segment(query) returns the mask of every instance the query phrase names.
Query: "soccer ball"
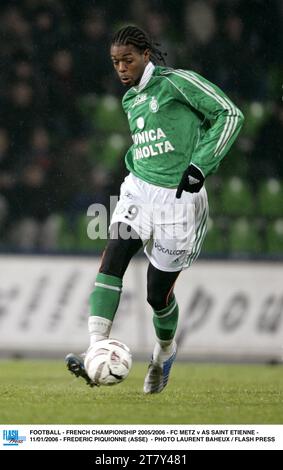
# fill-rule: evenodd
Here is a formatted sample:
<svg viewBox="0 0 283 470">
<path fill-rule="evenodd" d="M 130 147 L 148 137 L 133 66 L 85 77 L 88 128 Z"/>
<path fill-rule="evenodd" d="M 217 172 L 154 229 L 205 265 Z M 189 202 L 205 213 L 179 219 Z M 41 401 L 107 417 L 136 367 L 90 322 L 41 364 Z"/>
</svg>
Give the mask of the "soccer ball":
<svg viewBox="0 0 283 470">
<path fill-rule="evenodd" d="M 84 362 L 85 370 L 92 381 L 97 385 L 114 385 L 123 381 L 128 375 L 132 365 L 132 359 L 130 349 L 123 343 L 115 339 L 99 340 L 92 346 L 87 351 Z"/>
</svg>

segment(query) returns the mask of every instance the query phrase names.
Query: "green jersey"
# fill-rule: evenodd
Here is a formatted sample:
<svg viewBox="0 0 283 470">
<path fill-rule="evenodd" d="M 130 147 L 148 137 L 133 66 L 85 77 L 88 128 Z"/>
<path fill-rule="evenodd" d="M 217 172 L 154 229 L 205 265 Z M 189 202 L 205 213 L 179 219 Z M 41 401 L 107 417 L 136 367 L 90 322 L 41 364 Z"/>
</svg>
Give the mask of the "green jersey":
<svg viewBox="0 0 283 470">
<path fill-rule="evenodd" d="M 126 155 L 126 165 L 128 170 L 141 179 L 156 185 L 172 188 L 177 187 L 184 171 L 190 163 L 195 164 L 206 176 L 216 171 L 220 162 L 227 152 L 236 138 L 242 125 L 243 117 L 241 112 L 219 88 L 194 72 L 155 66 L 150 62 L 147 66 L 138 86 L 130 88 L 124 96 L 122 103 L 128 118 L 133 143 Z"/>
</svg>

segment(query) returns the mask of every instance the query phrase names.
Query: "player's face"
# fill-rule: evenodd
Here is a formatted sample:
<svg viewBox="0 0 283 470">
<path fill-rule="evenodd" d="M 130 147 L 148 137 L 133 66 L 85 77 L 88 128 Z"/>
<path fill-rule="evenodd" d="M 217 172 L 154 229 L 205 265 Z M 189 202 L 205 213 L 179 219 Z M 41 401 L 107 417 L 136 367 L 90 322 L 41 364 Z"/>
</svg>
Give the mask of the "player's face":
<svg viewBox="0 0 283 470">
<path fill-rule="evenodd" d="M 113 44 L 111 47 L 111 58 L 115 69 L 123 85 L 130 87 L 138 84 L 143 74 L 145 68 L 149 61 L 150 54 L 148 49 L 142 52 L 138 50 L 135 46 L 131 45 L 123 45 Z"/>
</svg>

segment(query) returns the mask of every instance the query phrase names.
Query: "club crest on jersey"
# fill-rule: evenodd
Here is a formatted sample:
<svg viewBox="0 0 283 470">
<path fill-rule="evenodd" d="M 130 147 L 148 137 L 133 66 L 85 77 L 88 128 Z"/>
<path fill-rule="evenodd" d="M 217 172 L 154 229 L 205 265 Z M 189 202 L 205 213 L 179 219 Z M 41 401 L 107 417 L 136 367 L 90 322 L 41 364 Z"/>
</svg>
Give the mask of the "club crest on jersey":
<svg viewBox="0 0 283 470">
<path fill-rule="evenodd" d="M 149 104 L 149 108 L 151 112 L 156 113 L 159 109 L 159 105 L 157 100 L 156 97 L 152 97 Z"/>
<path fill-rule="evenodd" d="M 140 95 L 139 95 L 136 97 L 132 106 L 132 108 L 133 108 L 138 105 L 141 104 L 146 101 L 147 97 L 147 95 L 148 94 L 144 93 Z"/>
</svg>

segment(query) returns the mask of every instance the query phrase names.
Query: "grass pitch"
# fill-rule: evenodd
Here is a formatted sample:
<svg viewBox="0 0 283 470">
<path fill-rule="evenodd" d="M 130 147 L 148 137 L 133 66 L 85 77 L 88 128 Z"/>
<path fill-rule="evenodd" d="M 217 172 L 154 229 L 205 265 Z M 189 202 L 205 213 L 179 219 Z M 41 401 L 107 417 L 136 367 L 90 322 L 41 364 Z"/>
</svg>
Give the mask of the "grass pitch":
<svg viewBox="0 0 283 470">
<path fill-rule="evenodd" d="M 176 363 L 172 371 L 168 387 L 159 395 L 144 395 L 142 391 L 143 381 L 148 364 L 135 363 L 126 381 L 118 386 L 89 389 L 82 379 L 74 378 L 67 370 L 63 361 L 39 361 L 19 360 L 19 361 L 0 361 L 0 424 L 7 424 L 283 424 L 283 366 L 253 365 L 213 365 Z"/>
</svg>

